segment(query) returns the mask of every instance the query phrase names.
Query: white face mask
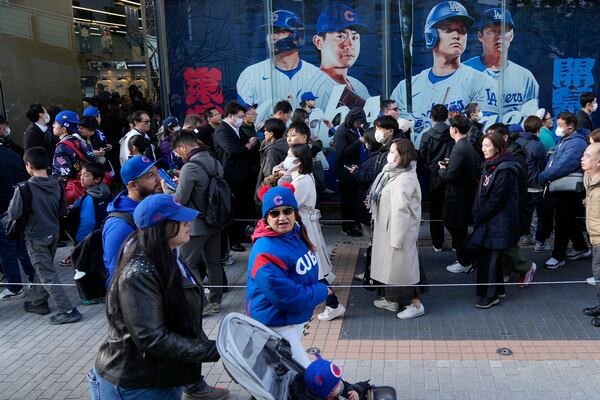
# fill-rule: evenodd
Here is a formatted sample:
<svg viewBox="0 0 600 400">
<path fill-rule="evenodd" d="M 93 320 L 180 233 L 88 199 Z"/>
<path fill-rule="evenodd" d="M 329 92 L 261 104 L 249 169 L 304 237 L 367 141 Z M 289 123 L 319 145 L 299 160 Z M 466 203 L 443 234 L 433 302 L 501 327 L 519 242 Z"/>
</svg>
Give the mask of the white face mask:
<svg viewBox="0 0 600 400">
<path fill-rule="evenodd" d="M 598 103 L 594 103 L 591 109 L 591 112 L 595 112 L 596 111 L 598 107 Z"/>
<path fill-rule="evenodd" d="M 480 120 L 484 117 L 482 116 L 484 116 L 482 111 L 479 111 L 477 115 L 479 121 Z"/>
<path fill-rule="evenodd" d="M 46 113 L 44 117 L 44 123 L 47 124 L 50 122 L 50 115 Z"/>
<path fill-rule="evenodd" d="M 376 130 L 374 136 L 375 136 L 375 140 L 379 143 L 383 143 L 385 139 L 385 135 L 384 135 L 383 131 L 379 130 Z"/>
<path fill-rule="evenodd" d="M 295 161 L 298 160 L 296 157 L 291 156 L 287 156 L 285 160 L 283 162 L 283 166 L 286 171 L 291 171 L 295 169 L 296 167 Z"/>
<path fill-rule="evenodd" d="M 3 136 L 6 137 L 10 137 L 11 131 L 10 127 L 7 126 L 5 129 L 4 134 Z"/>
<path fill-rule="evenodd" d="M 388 164 L 396 164 L 395 157 L 390 151 L 387 156 L 387 160 Z"/>
<path fill-rule="evenodd" d="M 555 132 L 556 136 L 561 137 L 563 137 L 565 133 L 564 132 L 564 128 L 558 127 L 557 127 Z"/>
<path fill-rule="evenodd" d="M 233 119 L 233 124 L 236 128 L 240 128 L 243 122 L 243 119 L 234 116 Z"/>
</svg>

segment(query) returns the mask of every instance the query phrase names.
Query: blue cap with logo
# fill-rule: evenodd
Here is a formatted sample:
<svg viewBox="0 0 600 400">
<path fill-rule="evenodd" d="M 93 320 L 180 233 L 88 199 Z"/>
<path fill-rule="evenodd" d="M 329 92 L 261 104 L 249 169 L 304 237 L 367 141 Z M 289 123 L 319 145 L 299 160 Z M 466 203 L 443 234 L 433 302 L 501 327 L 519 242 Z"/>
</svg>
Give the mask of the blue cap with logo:
<svg viewBox="0 0 600 400">
<path fill-rule="evenodd" d="M 306 92 L 301 95 L 301 101 L 308 101 L 317 99 L 318 97 L 314 95 L 311 91 L 307 92 Z"/>
<path fill-rule="evenodd" d="M 164 129 L 165 129 L 180 125 L 179 124 L 179 122 L 177 118 L 172 116 L 170 117 L 169 117 L 164 120 L 162 125 Z"/>
<path fill-rule="evenodd" d="M 500 24 L 504 21 L 505 24 L 511 28 L 515 27 L 510 11 L 507 9 L 503 12 L 501 8 L 493 8 L 484 11 L 481 17 L 479 24 L 479 29 L 481 30 L 485 27 L 489 25 Z"/>
<path fill-rule="evenodd" d="M 317 20 L 317 33 L 320 34 L 327 32 L 336 32 L 348 28 L 353 29 L 360 33 L 369 33 L 370 30 L 368 26 L 362 23 L 359 14 L 352 8 L 346 5 L 337 4 L 329 7 L 323 11 L 322 11 Z"/>
<path fill-rule="evenodd" d="M 304 378 L 307 389 L 313 394 L 323 399 L 329 398 L 332 393 L 341 381 L 341 370 L 334 364 L 330 361 L 323 359 L 320 354 L 316 353 L 317 360 L 313 361 L 306 369 Z"/>
<path fill-rule="evenodd" d="M 278 186 L 270 188 L 265 186 L 259 190 L 259 197 L 262 201 L 262 210 L 263 218 L 266 217 L 269 211 L 274 208 L 282 206 L 288 206 L 298 210 L 298 204 L 294 194 L 295 188 L 290 184 L 285 184 L 282 186 Z"/>
<path fill-rule="evenodd" d="M 79 119 L 77 113 L 72 111 L 66 110 L 57 114 L 55 118 L 55 122 L 61 126 L 66 128 L 69 132 L 74 133 L 78 131 Z"/>
<path fill-rule="evenodd" d="M 121 169 L 121 177 L 124 185 L 126 185 L 130 182 L 140 177 L 150 170 L 154 166 L 156 162 L 143 155 L 137 155 L 132 157 L 126 161 Z"/>
<path fill-rule="evenodd" d="M 523 127 L 519 124 L 512 124 L 508 126 L 508 129 L 510 133 L 521 132 L 525 132 Z"/>
<path fill-rule="evenodd" d="M 100 112 L 98 108 L 96 107 L 90 106 L 85 109 L 83 113 L 83 116 L 90 117 L 96 117 L 100 116 Z"/>
<path fill-rule="evenodd" d="M 186 207 L 182 206 L 180 202 L 173 196 L 168 194 L 154 194 L 147 197 L 138 204 L 134 212 L 134 220 L 139 229 L 144 229 L 156 225 L 164 221 L 169 220 L 179 222 L 193 221 L 198 216 L 199 211 Z"/>
</svg>

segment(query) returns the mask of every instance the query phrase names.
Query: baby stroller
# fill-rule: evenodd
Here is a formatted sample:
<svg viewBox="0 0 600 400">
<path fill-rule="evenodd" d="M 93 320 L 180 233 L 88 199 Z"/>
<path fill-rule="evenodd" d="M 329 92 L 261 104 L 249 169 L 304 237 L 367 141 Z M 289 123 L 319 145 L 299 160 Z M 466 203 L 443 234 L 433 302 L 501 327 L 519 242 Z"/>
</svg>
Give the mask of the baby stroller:
<svg viewBox="0 0 600 400">
<path fill-rule="evenodd" d="M 293 360 L 289 343 L 279 334 L 260 323 L 240 313 L 230 313 L 223 320 L 220 327 L 217 340 L 217 348 L 226 371 L 234 381 L 243 387 L 255 398 L 259 400 L 285 400 L 290 398 L 289 387 L 297 374 L 303 372 L 304 368 Z M 390 387 L 380 386 L 371 388 L 369 398 L 375 400 L 396 400 L 395 390 Z"/>
</svg>

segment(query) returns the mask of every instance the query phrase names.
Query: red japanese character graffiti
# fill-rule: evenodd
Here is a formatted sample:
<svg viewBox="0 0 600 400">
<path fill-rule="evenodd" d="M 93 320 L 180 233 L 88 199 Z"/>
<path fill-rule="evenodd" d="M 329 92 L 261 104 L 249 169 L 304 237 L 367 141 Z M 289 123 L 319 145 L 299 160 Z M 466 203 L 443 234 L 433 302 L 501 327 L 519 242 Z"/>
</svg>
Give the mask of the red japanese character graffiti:
<svg viewBox="0 0 600 400">
<path fill-rule="evenodd" d="M 217 67 L 186 67 L 183 74 L 186 86 L 185 96 L 187 108 L 186 115 L 193 114 L 200 114 L 209 107 L 214 106 L 222 113 L 224 100 L 222 89 L 222 73 Z"/>
</svg>

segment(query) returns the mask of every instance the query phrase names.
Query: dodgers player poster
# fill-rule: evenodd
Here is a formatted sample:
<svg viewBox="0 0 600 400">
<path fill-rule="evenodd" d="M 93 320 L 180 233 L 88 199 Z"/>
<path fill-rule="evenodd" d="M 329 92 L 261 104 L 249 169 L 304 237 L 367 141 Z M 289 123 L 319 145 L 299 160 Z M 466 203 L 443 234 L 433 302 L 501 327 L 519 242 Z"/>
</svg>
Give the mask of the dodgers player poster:
<svg viewBox="0 0 600 400">
<path fill-rule="evenodd" d="M 406 104 L 406 80 L 402 80 L 393 91 L 391 97 L 398 105 L 402 117 L 415 120 L 412 141 L 419 147 L 421 134 L 431 127 L 431 110 L 434 104 L 445 104 L 448 108 L 452 106 L 462 113 L 468 103 L 478 103 L 485 116 L 496 119 L 497 115 L 497 100 L 495 92 L 496 85 L 493 79 L 485 74 L 467 66 L 461 64 L 461 56 L 466 50 L 468 30 L 475 22 L 463 5 L 455 1 L 445 1 L 434 6 L 429 13 L 425 25 L 425 39 L 426 47 L 432 50 L 433 60 L 433 66 L 424 70 L 417 75 L 412 77 L 412 95 L 413 113 L 408 114 Z"/>
<path fill-rule="evenodd" d="M 273 46 L 274 56 L 274 64 L 268 59 L 246 67 L 239 76 L 236 85 L 238 100 L 241 104 L 251 105 L 255 104 L 262 105 L 267 101 L 273 104 L 281 100 L 287 100 L 294 106 L 298 105 L 301 94 L 305 91 L 306 83 L 317 74 L 323 74 L 317 67 L 300 58 L 299 51 L 305 42 L 305 33 L 303 21 L 293 12 L 286 10 L 277 10 L 272 13 L 273 36 L 267 39 L 268 43 Z"/>
<path fill-rule="evenodd" d="M 502 105 L 503 123 L 519 123 L 529 115 L 534 115 L 538 108 L 539 86 L 533 74 L 527 69 L 507 59 L 510 45 L 514 38 L 514 31 L 515 25 L 509 9 L 504 12 L 499 8 L 492 8 L 484 11 L 479 24 L 478 39 L 482 44 L 482 55 L 467 60 L 464 64 L 485 73 L 494 79 L 498 86 L 496 92 L 500 93 L 500 83 L 502 78 L 503 103 Z M 501 25 L 503 20 L 505 24 L 505 35 L 502 39 Z M 504 52 L 500 51 L 504 45 Z"/>
</svg>

